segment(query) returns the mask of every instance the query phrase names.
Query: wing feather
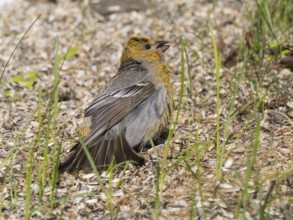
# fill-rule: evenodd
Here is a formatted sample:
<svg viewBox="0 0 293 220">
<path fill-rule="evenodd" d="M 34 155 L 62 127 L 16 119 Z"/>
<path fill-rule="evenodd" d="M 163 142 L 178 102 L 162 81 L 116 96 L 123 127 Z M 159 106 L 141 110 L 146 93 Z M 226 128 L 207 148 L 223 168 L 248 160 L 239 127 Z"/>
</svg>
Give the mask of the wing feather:
<svg viewBox="0 0 293 220">
<path fill-rule="evenodd" d="M 136 107 L 146 99 L 152 95 L 155 90 L 154 84 L 151 82 L 144 82 L 115 92 L 111 94 L 105 95 L 104 98 L 99 97 L 99 103 L 95 100 L 88 108 L 85 112 L 86 116 L 91 116 L 91 131 L 85 142 L 89 148 L 95 142 L 100 135 L 115 125 L 120 121 L 127 115 Z M 100 102 L 108 104 L 101 106 Z"/>
</svg>

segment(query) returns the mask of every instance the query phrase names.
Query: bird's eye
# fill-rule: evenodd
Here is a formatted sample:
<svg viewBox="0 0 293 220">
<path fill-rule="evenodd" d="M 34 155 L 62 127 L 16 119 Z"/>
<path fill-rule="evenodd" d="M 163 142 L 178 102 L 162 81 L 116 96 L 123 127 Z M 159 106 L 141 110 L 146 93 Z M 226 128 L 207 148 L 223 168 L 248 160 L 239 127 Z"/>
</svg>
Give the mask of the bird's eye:
<svg viewBox="0 0 293 220">
<path fill-rule="evenodd" d="M 146 44 L 145 47 L 145 49 L 150 49 L 152 47 L 148 44 Z"/>
</svg>

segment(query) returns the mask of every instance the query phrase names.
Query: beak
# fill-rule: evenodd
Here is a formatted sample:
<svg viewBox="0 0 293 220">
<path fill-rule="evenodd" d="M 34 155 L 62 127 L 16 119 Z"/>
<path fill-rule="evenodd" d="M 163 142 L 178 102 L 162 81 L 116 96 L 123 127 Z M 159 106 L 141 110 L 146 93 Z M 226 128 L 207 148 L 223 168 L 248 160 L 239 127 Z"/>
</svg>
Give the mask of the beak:
<svg viewBox="0 0 293 220">
<path fill-rule="evenodd" d="M 156 44 L 156 48 L 159 52 L 164 53 L 167 51 L 170 46 L 170 43 L 167 41 L 157 41 L 155 42 Z"/>
</svg>

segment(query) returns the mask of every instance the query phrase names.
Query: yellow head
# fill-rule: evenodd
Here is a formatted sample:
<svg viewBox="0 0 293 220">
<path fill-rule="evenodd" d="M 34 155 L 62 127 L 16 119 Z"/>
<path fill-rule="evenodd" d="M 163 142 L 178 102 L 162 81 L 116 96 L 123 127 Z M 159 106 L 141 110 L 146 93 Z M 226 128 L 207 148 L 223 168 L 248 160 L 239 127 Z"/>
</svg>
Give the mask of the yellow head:
<svg viewBox="0 0 293 220">
<path fill-rule="evenodd" d="M 127 43 L 124 48 L 120 61 L 122 63 L 128 60 L 135 60 L 143 62 L 156 62 L 163 61 L 163 55 L 170 46 L 169 42 L 165 41 L 154 41 L 148 38 L 140 36 L 134 36 L 130 37 Z"/>
</svg>

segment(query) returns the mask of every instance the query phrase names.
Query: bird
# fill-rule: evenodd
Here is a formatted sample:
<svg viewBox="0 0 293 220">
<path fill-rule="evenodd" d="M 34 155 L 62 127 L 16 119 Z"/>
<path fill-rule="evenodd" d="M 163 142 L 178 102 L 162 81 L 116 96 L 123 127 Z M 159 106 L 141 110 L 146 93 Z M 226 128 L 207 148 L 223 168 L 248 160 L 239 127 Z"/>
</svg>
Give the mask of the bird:
<svg viewBox="0 0 293 220">
<path fill-rule="evenodd" d="M 89 106 L 84 110 L 84 120 L 80 127 L 80 134 L 84 139 L 84 143 L 78 142 L 72 147 L 67 158 L 58 166 L 61 172 L 66 171 L 70 173 L 75 171 L 91 169 L 91 165 L 82 146 L 86 146 L 98 170 L 104 170 L 108 168 L 111 163 L 118 165 L 124 162 L 129 161 L 138 165 L 143 165 L 145 162 L 145 158 L 137 154 L 142 151 L 146 146 L 150 145 L 150 140 L 155 140 L 159 138 L 161 134 L 167 130 L 173 106 L 173 89 L 171 83 L 172 69 L 166 62 L 164 57 L 165 53 L 171 45 L 168 41 L 162 40 L 155 41 L 149 38 L 139 35 L 135 35 L 130 37 L 124 47 L 120 60 L 120 64 L 117 75 L 111 78 L 105 86 L 99 90 L 97 94 Z"/>
</svg>

